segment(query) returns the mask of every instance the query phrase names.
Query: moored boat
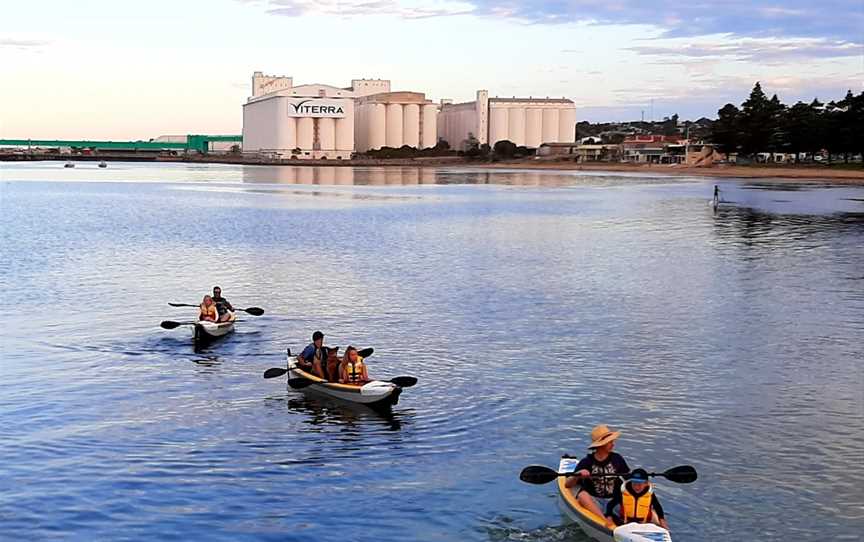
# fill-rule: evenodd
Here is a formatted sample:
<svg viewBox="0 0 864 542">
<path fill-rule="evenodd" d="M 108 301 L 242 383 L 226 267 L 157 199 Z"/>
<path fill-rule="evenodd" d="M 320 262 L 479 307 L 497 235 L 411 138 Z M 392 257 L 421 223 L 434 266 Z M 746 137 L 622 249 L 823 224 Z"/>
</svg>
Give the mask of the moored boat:
<svg viewBox="0 0 864 542">
<path fill-rule="evenodd" d="M 598 516 L 580 504 L 571 489 L 565 486 L 566 476 L 559 476 L 557 480 L 560 507 L 567 517 L 577 523 L 580 527 L 590 538 L 599 542 L 671 542 L 671 536 L 667 530 L 652 523 L 631 523 L 611 529 L 606 525 L 606 519 Z M 563 457 L 560 462 L 558 472 L 562 473 L 574 471 L 579 459 L 577 458 Z"/>
<path fill-rule="evenodd" d="M 362 385 L 341 384 L 328 382 L 298 367 L 295 359 L 288 349 L 288 368 L 289 386 L 299 389 L 317 392 L 346 401 L 362 404 L 377 409 L 387 409 L 397 404 L 403 387 L 391 382 L 374 380 Z"/>
</svg>

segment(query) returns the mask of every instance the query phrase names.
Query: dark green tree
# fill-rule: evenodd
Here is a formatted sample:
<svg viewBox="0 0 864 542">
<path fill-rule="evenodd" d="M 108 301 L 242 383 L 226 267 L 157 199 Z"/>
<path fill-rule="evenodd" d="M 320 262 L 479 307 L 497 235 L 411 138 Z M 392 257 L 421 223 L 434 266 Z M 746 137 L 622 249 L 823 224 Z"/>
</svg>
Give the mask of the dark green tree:
<svg viewBox="0 0 864 542">
<path fill-rule="evenodd" d="M 720 152 L 728 155 L 738 151 L 741 144 L 741 134 L 740 129 L 741 117 L 741 113 L 737 107 L 728 102 L 723 108 L 718 111 L 718 118 L 712 125 L 711 141 L 715 144 Z"/>
</svg>

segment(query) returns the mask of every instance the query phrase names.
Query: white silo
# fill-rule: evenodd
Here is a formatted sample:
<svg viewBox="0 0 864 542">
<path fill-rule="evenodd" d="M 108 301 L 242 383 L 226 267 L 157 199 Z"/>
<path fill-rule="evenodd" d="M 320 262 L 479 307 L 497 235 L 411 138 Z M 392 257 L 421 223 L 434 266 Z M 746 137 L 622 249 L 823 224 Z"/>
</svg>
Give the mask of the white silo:
<svg viewBox="0 0 864 542">
<path fill-rule="evenodd" d="M 505 107 L 498 107 L 492 107 L 490 114 L 489 137 L 489 145 L 494 146 L 495 143 L 499 141 L 508 139 L 509 124 L 508 111 Z M 474 134 L 476 138 L 478 134 Z"/>
<path fill-rule="evenodd" d="M 386 106 L 386 145 L 389 147 L 397 148 L 402 146 L 403 138 L 403 105 L 396 103 L 391 103 Z"/>
<path fill-rule="evenodd" d="M 303 149 L 313 149 L 314 129 L 314 119 L 310 117 L 302 117 L 297 119 L 297 146 Z"/>
<path fill-rule="evenodd" d="M 335 120 L 335 149 L 349 152 L 353 151 L 355 143 L 354 138 L 353 120 L 348 118 L 339 118 Z"/>
<path fill-rule="evenodd" d="M 531 107 L 526 110 L 526 128 L 525 145 L 529 147 L 535 148 L 539 147 L 542 142 L 542 109 Z"/>
<path fill-rule="evenodd" d="M 422 107 L 422 116 L 423 122 L 420 146 L 422 148 L 434 147 L 437 143 L 437 109 L 435 105 L 427 104 Z"/>
<path fill-rule="evenodd" d="M 557 142 L 559 131 L 559 114 L 558 109 L 548 108 L 543 108 L 542 129 L 542 143 Z"/>
<path fill-rule="evenodd" d="M 368 149 L 380 149 L 386 145 L 386 121 L 387 117 L 386 112 L 386 106 L 383 104 L 372 104 L 369 113 L 369 120 L 368 124 L 369 130 Z"/>
<path fill-rule="evenodd" d="M 318 139 L 321 152 L 334 151 L 336 148 L 336 119 L 332 118 L 318 118 Z"/>
<path fill-rule="evenodd" d="M 412 147 L 419 148 L 420 144 L 420 105 L 411 103 L 413 104 L 405 104 L 402 111 L 403 117 L 402 144 Z"/>
<path fill-rule="evenodd" d="M 559 110 L 559 119 L 558 142 L 575 142 L 575 137 L 576 113 L 574 108 L 567 108 Z"/>
<path fill-rule="evenodd" d="M 524 106 L 518 105 L 508 109 L 509 124 L 508 133 L 508 139 L 517 145 L 525 145 L 525 110 Z"/>
</svg>

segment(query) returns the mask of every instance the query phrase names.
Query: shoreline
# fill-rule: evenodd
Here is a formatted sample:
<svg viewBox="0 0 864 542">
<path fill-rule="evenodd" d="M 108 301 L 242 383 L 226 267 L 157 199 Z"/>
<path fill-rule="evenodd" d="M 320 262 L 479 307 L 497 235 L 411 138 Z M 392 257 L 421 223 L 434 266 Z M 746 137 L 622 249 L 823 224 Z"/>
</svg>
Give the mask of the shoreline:
<svg viewBox="0 0 864 542">
<path fill-rule="evenodd" d="M 455 156 L 387 159 L 321 160 L 280 160 L 252 159 L 245 157 L 212 155 L 191 157 L 173 156 L 71 156 L 17 157 L 10 160 L 0 154 L 0 162 L 65 161 L 104 161 L 108 162 L 127 161 L 205 164 L 225 164 L 258 166 L 325 167 L 453 167 L 476 169 L 507 169 L 553 171 L 615 172 L 637 174 L 642 173 L 674 176 L 692 176 L 749 179 L 769 179 L 790 181 L 864 185 L 864 169 L 837 169 L 826 166 L 803 165 L 793 166 L 761 165 L 742 166 L 736 165 L 690 166 L 617 163 L 599 163 L 579 164 L 569 161 L 528 159 L 493 162 L 482 162 Z"/>
<path fill-rule="evenodd" d="M 806 182 L 835 182 L 839 184 L 864 184 L 864 170 L 829 169 L 823 166 L 742 166 L 730 165 L 702 167 L 671 165 L 628 164 L 624 163 L 580 164 L 569 162 L 537 161 L 529 163 L 521 161 L 475 164 L 468 163 L 465 167 L 474 167 L 484 169 L 500 168 L 534 170 L 580 171 L 640 173 L 658 174 L 672 176 L 693 176 L 756 179 L 769 179 L 792 180 Z"/>
</svg>

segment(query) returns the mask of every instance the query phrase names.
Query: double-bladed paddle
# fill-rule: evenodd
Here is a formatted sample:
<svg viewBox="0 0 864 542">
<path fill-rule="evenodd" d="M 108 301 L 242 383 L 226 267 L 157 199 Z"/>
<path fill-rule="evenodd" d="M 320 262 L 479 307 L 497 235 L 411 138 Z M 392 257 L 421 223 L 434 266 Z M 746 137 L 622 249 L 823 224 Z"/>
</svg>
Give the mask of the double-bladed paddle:
<svg viewBox="0 0 864 542">
<path fill-rule="evenodd" d="M 167 321 L 161 321 L 160 325 L 162 328 L 170 330 L 170 329 L 174 329 L 180 326 L 189 325 L 193 325 L 198 322 L 193 321 L 185 322 Z"/>
<path fill-rule="evenodd" d="M 234 312 L 239 311 L 245 312 L 251 315 L 260 316 L 264 314 L 264 310 L 258 307 L 251 307 L 247 308 L 234 308 Z M 174 303 L 168 302 L 169 306 L 176 307 L 199 307 L 200 305 L 187 304 L 181 303 Z"/>
<path fill-rule="evenodd" d="M 523 469 L 520 474 L 521 481 L 533 484 L 544 484 L 552 481 L 561 476 L 571 476 L 575 474 L 574 472 L 558 472 L 551 468 L 539 465 L 532 465 Z M 664 477 L 673 482 L 684 484 L 694 482 L 697 478 L 697 473 L 694 467 L 687 465 L 684 465 L 671 468 L 663 472 L 652 472 L 647 474 L 651 477 L 658 476 Z M 592 478 L 596 478 L 621 477 L 627 479 L 629 473 L 622 474 L 611 474 L 593 475 Z"/>
</svg>

